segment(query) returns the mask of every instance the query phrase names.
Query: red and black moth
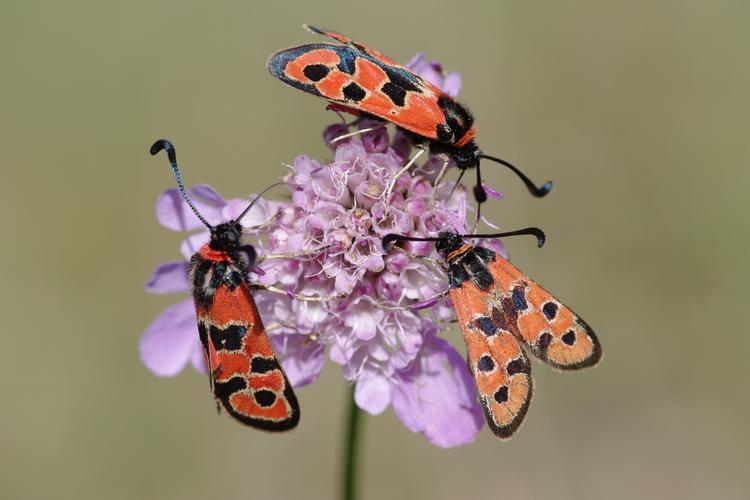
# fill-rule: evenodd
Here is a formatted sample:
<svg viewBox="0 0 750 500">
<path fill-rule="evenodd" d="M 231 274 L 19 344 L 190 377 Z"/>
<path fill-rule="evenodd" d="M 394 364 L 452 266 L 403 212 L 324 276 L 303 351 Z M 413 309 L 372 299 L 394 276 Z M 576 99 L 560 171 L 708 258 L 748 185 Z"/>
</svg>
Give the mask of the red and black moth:
<svg viewBox="0 0 750 500">
<path fill-rule="evenodd" d="M 209 371 L 209 379 L 214 396 L 232 417 L 244 424 L 268 431 L 285 431 L 293 428 L 299 423 L 300 409 L 291 385 L 271 347 L 251 292 L 252 286 L 248 279 L 248 272 L 254 265 L 256 253 L 252 245 L 242 245 L 242 228 L 240 221 L 251 208 L 260 195 L 234 220 L 211 226 L 193 204 L 184 186 L 176 160 L 175 148 L 171 142 L 161 138 L 149 148 L 152 155 L 165 150 L 182 196 L 196 216 L 210 231 L 210 241 L 199 249 L 192 257 L 189 264 L 189 276 L 192 287 L 198 322 L 198 330 Z"/>
<path fill-rule="evenodd" d="M 468 168 L 476 168 L 477 178 L 474 194 L 479 204 L 488 199 L 481 180 L 480 159 L 488 159 L 510 168 L 524 183 L 532 195 L 543 198 L 550 190 L 553 184 L 549 181 L 539 188 L 516 167 L 507 161 L 482 153 L 475 141 L 476 131 L 473 117 L 467 108 L 410 70 L 379 52 L 338 33 L 305 25 L 306 30 L 332 38 L 341 44 L 319 43 L 307 44 L 278 51 L 269 58 L 268 67 L 271 74 L 290 86 L 326 99 L 341 109 L 357 115 L 391 122 L 412 135 L 417 143 L 426 144 L 431 152 L 452 159 L 463 175 Z M 447 160 L 436 182 L 441 180 L 447 166 Z M 420 151 L 407 165 L 406 170 L 422 152 Z"/>
<path fill-rule="evenodd" d="M 506 440 L 519 428 L 527 412 L 532 396 L 531 366 L 524 349 L 558 370 L 575 370 L 596 365 L 602 354 L 601 346 L 593 330 L 571 310 L 506 260 L 491 250 L 468 243 L 463 238 L 495 238 L 519 235 L 534 235 L 540 248 L 546 238 L 540 229 L 532 227 L 515 231 L 486 235 L 461 235 L 451 232 L 441 232 L 437 238 L 420 238 L 390 234 L 383 239 L 383 248 L 387 251 L 396 241 L 435 241 L 437 249 L 445 259 L 449 284 L 448 292 L 466 343 L 468 364 L 475 380 L 479 399 L 489 426 L 495 435 Z"/>
</svg>

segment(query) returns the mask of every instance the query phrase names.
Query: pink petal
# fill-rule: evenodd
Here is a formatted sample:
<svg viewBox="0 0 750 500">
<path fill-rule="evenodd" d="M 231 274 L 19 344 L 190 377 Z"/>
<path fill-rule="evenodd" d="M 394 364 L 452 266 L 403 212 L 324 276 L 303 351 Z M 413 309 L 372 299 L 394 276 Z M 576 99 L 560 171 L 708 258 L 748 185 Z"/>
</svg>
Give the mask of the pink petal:
<svg viewBox="0 0 750 500">
<path fill-rule="evenodd" d="M 467 444 L 473 441 L 484 423 L 481 409 L 476 401 L 476 388 L 465 361 L 448 342 L 433 335 L 427 335 L 418 358 L 412 364 L 407 370 L 396 373 L 392 401 L 394 411 L 399 418 L 411 431 L 423 433 L 431 443 L 444 448 Z"/>
<path fill-rule="evenodd" d="M 174 376 L 182 370 L 192 355 L 196 344 L 200 344 L 197 327 L 197 320 L 192 300 L 188 299 L 168 307 L 158 315 L 146 329 L 139 342 L 139 348 L 141 359 L 148 369 L 158 376 Z"/>
<path fill-rule="evenodd" d="M 268 334 L 275 352 L 280 359 L 285 372 L 290 382 L 293 387 L 300 387 L 315 382 L 319 376 L 325 360 L 325 353 L 324 346 L 307 335 L 292 333 L 273 333 Z"/>
<path fill-rule="evenodd" d="M 453 98 L 457 97 L 462 87 L 462 79 L 460 73 L 456 72 L 452 72 L 444 78 L 442 85 L 442 90 Z"/>
<path fill-rule="evenodd" d="M 381 311 L 375 308 L 369 300 L 358 300 L 357 303 L 350 305 L 344 320 L 347 326 L 351 327 L 353 336 L 354 335 L 361 340 L 369 340 L 376 336 L 377 330 L 377 325 L 382 315 Z"/>
<path fill-rule="evenodd" d="M 195 253 L 206 243 L 208 243 L 210 239 L 210 235 L 208 231 L 192 234 L 182 242 L 180 246 L 180 251 L 185 259 L 189 260 L 192 256 Z"/>
<path fill-rule="evenodd" d="M 373 373 L 368 375 L 362 374 L 367 378 L 360 378 L 356 384 L 354 397 L 356 405 L 361 409 L 373 415 L 377 415 L 383 412 L 387 408 L 390 403 L 391 395 L 391 386 L 388 380 L 382 375 Z"/>
<path fill-rule="evenodd" d="M 196 342 L 193 347 L 190 357 L 191 364 L 196 371 L 203 374 L 208 374 L 208 370 L 205 357 L 204 350 L 200 342 Z"/>
<path fill-rule="evenodd" d="M 499 200 L 503 199 L 503 193 L 497 191 L 485 184 L 482 185 L 485 191 L 488 196 L 494 199 Z"/>
<path fill-rule="evenodd" d="M 156 206 L 156 215 L 158 220 L 163 226 L 176 231 L 188 231 L 205 227 L 191 210 L 177 188 L 165 190 L 159 197 Z M 211 187 L 207 185 L 195 185 L 191 191 L 195 206 L 210 224 L 214 225 L 222 222 L 222 210 L 224 202 L 220 195 Z"/>
<path fill-rule="evenodd" d="M 222 207 L 226 204 L 223 198 L 212 186 L 204 184 L 195 184 L 190 190 L 192 194 L 195 198 L 194 203 L 207 205 L 211 207 Z M 198 209 L 203 208 L 199 206 Z"/>
<path fill-rule="evenodd" d="M 426 65 L 425 61 L 424 63 L 425 56 L 423 52 L 417 52 L 412 58 L 409 62 L 407 62 L 405 66 L 414 72 L 419 73 Z"/>
<path fill-rule="evenodd" d="M 187 272 L 187 261 L 174 261 L 161 264 L 155 269 L 151 277 L 145 285 L 145 291 L 149 293 L 160 294 L 185 292 L 190 290 Z"/>
</svg>

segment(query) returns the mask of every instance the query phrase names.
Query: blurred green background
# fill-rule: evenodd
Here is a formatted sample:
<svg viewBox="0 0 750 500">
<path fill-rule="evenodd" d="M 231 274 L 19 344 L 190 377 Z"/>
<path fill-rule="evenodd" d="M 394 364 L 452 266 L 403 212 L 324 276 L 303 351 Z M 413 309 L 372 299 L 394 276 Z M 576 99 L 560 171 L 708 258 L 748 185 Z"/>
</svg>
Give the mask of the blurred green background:
<svg viewBox="0 0 750 500">
<path fill-rule="evenodd" d="M 180 236 L 160 227 L 153 216 L 156 196 L 174 183 L 163 158 L 151 159 L 146 148 L 162 135 L 175 140 L 188 183 L 209 182 L 227 197 L 242 196 L 271 182 L 298 153 L 330 158 L 319 134 L 336 117 L 323 111 L 324 103 L 280 84 L 267 74 L 264 61 L 276 49 L 317 39 L 299 27 L 305 21 L 340 30 L 404 62 L 420 49 L 465 77 L 461 98 L 476 113 L 482 149 L 519 163 L 534 180 L 554 179 L 556 187 L 549 198 L 534 200 L 505 169 L 484 167 L 489 184 L 506 192 L 505 201 L 487 203 L 487 213 L 506 228 L 538 224 L 549 234 L 547 247 L 536 251 L 525 241 L 508 241 L 514 262 L 584 315 L 604 344 L 604 360 L 596 370 L 563 375 L 535 362 L 536 395 L 524 427 L 510 442 L 500 442 L 485 428 L 472 445 L 444 451 L 406 430 L 391 412 L 364 419 L 363 486 L 364 499 L 537 498 L 747 498 L 750 493 L 749 462 L 748 337 L 748 139 L 750 108 L 750 5 L 742 1 L 528 2 L 379 1 L 375 2 L 42 2 L 5 0 L 0 6 L 1 98 L 0 163 L 3 175 L 2 316 L 0 444 L 0 498 L 111 499 L 325 499 L 336 498 L 347 388 L 337 366 L 329 362 L 319 382 L 297 392 L 305 413 L 298 430 L 281 436 L 254 432 L 217 416 L 203 377 L 189 369 L 173 379 L 156 379 L 141 365 L 136 346 L 143 328 L 174 296 L 146 296 L 142 286 L 156 264 L 177 257 Z"/>
</svg>

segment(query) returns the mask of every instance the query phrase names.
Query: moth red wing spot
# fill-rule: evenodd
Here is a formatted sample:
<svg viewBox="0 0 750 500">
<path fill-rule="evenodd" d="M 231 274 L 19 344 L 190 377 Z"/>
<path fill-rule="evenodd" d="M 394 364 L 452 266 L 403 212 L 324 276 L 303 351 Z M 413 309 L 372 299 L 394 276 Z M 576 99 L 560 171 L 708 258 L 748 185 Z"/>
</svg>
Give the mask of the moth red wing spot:
<svg viewBox="0 0 750 500">
<path fill-rule="evenodd" d="M 394 121 L 401 126 L 432 140 L 437 139 L 437 126 L 446 122 L 446 118 L 435 97 L 424 94 L 419 94 L 415 92 L 408 92 L 405 97 L 405 103 L 404 107 L 399 109 L 398 116 Z"/>
<path fill-rule="evenodd" d="M 222 381 L 227 380 L 235 376 L 243 376 L 247 373 L 249 365 L 247 357 L 243 354 L 223 352 L 219 351 L 218 353 L 219 363 L 217 367 L 217 372 L 215 377 L 217 381 Z"/>
<path fill-rule="evenodd" d="M 303 83 L 316 83 L 305 74 L 305 69 L 311 65 L 322 65 L 329 68 L 333 68 L 341 61 L 337 53 L 330 49 L 315 49 L 304 53 L 288 63 L 284 71 L 286 76 L 291 79 Z"/>
<path fill-rule="evenodd" d="M 248 331 L 244 340 L 244 351 L 250 360 L 257 356 L 276 359 L 265 332 L 263 328 L 257 326 Z"/>
<path fill-rule="evenodd" d="M 374 63 L 365 59 L 357 58 L 355 62 L 355 66 L 356 70 L 354 76 L 355 80 L 363 87 L 369 89 L 379 89 L 384 83 L 388 81 L 385 71 Z"/>
<path fill-rule="evenodd" d="M 390 100 L 386 95 L 379 91 L 370 93 L 366 98 L 362 100 L 360 104 L 363 110 L 388 119 L 393 119 L 394 115 L 394 111 L 398 113 Z M 394 120 L 396 124 L 400 125 L 401 124 Z"/>
<path fill-rule="evenodd" d="M 251 375 L 248 379 L 249 385 L 253 390 L 268 389 L 277 392 L 283 391 L 286 383 L 284 376 L 281 371 L 278 371 L 261 375 Z"/>
<path fill-rule="evenodd" d="M 531 351 L 542 360 L 559 369 L 569 370 L 582 368 L 595 365 L 601 357 L 601 347 L 593 331 L 570 309 L 561 303 L 540 286 L 504 259 L 497 257 L 489 266 L 494 279 L 501 287 L 498 292 L 502 304 L 510 305 L 513 311 L 504 311 L 506 318 L 514 318 L 513 333 L 523 342 L 530 347 Z"/>
<path fill-rule="evenodd" d="M 269 420 L 273 422 L 283 421 L 290 418 L 292 414 L 292 410 L 285 397 L 280 397 L 277 393 L 275 402 L 272 405 L 266 406 L 259 405 L 254 396 L 246 391 L 242 391 L 232 394 L 228 400 L 234 410 L 238 413 L 254 419 Z"/>
<path fill-rule="evenodd" d="M 226 285 L 222 285 L 216 290 L 213 301 L 208 311 L 208 315 L 212 324 L 219 328 L 223 328 L 227 324 L 245 321 L 250 324 L 257 323 L 259 319 L 257 311 L 253 305 L 251 305 L 252 298 L 248 287 L 244 283 L 232 290 L 230 290 Z"/>
<path fill-rule="evenodd" d="M 327 98 L 341 101 L 345 101 L 344 87 L 352 82 L 351 76 L 339 71 L 332 71 L 328 76 L 317 83 L 317 87 L 323 96 Z"/>
</svg>

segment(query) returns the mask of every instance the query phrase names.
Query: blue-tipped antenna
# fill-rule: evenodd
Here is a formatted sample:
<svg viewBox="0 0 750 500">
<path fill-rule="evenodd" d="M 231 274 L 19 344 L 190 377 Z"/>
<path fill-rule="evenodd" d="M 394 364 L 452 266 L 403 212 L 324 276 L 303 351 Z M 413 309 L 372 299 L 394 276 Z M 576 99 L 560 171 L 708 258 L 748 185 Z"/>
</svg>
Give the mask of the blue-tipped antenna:
<svg viewBox="0 0 750 500">
<path fill-rule="evenodd" d="M 176 159 L 176 151 L 174 145 L 169 141 L 165 139 L 158 139 L 150 148 L 151 155 L 156 155 L 163 149 L 166 153 L 170 163 L 179 189 L 185 201 L 200 221 L 210 229 L 212 229 L 212 227 L 204 217 L 200 213 L 194 205 L 184 185 Z"/>
<path fill-rule="evenodd" d="M 176 151 L 174 146 L 169 140 L 161 139 L 155 142 L 150 148 L 150 153 L 154 155 L 158 154 L 161 150 L 165 151 L 172 168 L 178 187 L 184 199 L 199 220 L 210 229 L 213 228 L 200 213 L 194 205 L 184 185 L 176 159 Z M 267 187 L 255 198 L 249 204 L 235 220 L 237 223 L 241 220 L 261 197 L 268 191 L 273 188 L 282 185 L 290 185 L 289 183 L 281 182 L 277 182 Z"/>
</svg>

